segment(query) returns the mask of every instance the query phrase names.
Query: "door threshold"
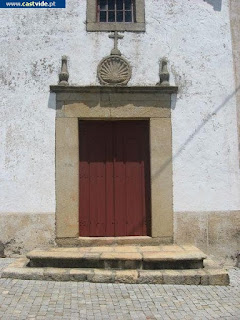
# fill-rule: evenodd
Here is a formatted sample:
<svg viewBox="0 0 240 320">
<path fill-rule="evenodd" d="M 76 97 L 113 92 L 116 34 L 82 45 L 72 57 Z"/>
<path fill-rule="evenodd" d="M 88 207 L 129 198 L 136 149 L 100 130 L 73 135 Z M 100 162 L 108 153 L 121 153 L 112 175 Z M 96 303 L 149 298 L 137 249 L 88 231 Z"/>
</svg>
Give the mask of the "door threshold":
<svg viewBox="0 0 240 320">
<path fill-rule="evenodd" d="M 148 236 L 123 236 L 121 237 L 88 237 L 66 238 L 57 238 L 56 241 L 57 245 L 61 247 L 67 247 L 71 246 L 75 247 L 98 246 L 104 246 L 125 245 L 133 245 L 144 246 L 166 244 L 172 244 L 173 242 L 173 238 L 171 237 L 153 237 L 155 238 Z"/>
<path fill-rule="evenodd" d="M 86 240 L 84 239 L 91 240 L 124 240 L 141 239 L 153 239 L 152 237 L 148 236 L 120 236 L 116 237 L 81 237 L 77 238 L 79 239 Z"/>
</svg>

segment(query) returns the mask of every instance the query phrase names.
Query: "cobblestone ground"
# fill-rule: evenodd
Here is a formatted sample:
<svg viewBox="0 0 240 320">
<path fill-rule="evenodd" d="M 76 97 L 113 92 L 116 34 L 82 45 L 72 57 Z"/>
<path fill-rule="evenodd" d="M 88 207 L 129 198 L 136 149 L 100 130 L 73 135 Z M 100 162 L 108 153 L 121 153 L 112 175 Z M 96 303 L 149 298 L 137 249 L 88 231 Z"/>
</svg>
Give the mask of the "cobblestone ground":
<svg viewBox="0 0 240 320">
<path fill-rule="evenodd" d="M 199 286 L 150 285 L 100 284 L 81 282 L 76 283 L 72 282 L 61 282 L 0 279 L 0 320 L 20 320 L 31 319 L 54 320 L 61 319 L 71 320 L 75 319 L 88 320 L 92 319 L 96 320 L 105 319 L 136 319 L 140 320 L 167 319 L 240 319 L 240 269 L 233 269 L 230 271 L 231 285 L 227 287 Z M 0 259 L 0 271 L 11 262 L 11 259 Z"/>
</svg>

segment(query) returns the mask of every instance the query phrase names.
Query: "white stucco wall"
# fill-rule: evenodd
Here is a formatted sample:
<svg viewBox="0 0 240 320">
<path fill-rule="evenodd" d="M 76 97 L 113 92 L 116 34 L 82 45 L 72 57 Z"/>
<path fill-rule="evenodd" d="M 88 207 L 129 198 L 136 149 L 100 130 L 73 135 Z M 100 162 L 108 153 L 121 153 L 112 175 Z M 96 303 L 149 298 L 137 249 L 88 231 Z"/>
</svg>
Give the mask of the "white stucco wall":
<svg viewBox="0 0 240 320">
<path fill-rule="evenodd" d="M 221 10 L 216 10 L 209 0 L 146 0 L 146 34 L 126 33 L 119 46 L 125 57 L 132 63 L 133 75 L 129 85 L 151 85 L 158 82 L 158 62 L 161 57 L 168 57 L 172 84 L 178 85 L 180 89 L 176 104 L 172 112 L 174 168 L 174 211 L 213 211 L 238 210 L 240 206 L 236 108 L 231 39 L 228 0 L 223 0 Z M 86 8 L 86 0 L 67 0 L 67 9 L 12 9 L 0 10 L 0 53 L 1 57 L 0 76 L 0 89 L 1 93 L 0 108 L 0 134 L 1 138 L 0 159 L 0 212 L 55 212 L 55 178 L 54 174 L 55 150 L 55 123 L 54 96 L 49 94 L 49 84 L 57 84 L 62 54 L 69 57 L 70 84 L 91 85 L 98 84 L 96 73 L 98 63 L 105 56 L 109 54 L 114 44 L 107 33 L 89 33 L 85 32 Z"/>
</svg>

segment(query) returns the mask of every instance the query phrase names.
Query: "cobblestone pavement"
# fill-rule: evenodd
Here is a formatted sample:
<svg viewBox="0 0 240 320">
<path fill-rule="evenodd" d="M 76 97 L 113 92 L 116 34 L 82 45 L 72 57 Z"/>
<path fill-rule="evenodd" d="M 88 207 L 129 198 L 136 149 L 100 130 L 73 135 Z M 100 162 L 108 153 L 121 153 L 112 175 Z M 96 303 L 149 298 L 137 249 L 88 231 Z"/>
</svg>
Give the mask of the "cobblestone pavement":
<svg viewBox="0 0 240 320">
<path fill-rule="evenodd" d="M 240 269 L 233 269 L 230 271 L 231 285 L 227 287 L 199 286 L 150 285 L 144 284 L 140 285 L 112 284 L 99 284 L 83 282 L 63 282 L 22 280 L 0 279 L 0 320 L 18 320 L 33 319 L 52 320 L 63 319 L 70 320 L 79 319 L 83 320 L 118 319 L 136 319 L 140 320 L 169 319 L 240 319 Z M 10 263 L 13 259 L 0 259 L 0 271 Z"/>
</svg>

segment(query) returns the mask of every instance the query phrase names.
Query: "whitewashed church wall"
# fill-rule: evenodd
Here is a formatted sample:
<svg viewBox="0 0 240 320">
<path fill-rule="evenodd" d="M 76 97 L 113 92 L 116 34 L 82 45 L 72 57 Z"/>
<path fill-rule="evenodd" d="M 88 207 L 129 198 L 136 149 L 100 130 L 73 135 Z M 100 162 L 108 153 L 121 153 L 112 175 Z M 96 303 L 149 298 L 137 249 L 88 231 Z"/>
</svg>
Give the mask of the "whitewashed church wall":
<svg viewBox="0 0 240 320">
<path fill-rule="evenodd" d="M 130 61 L 133 69 L 133 75 L 129 85 L 153 85 L 158 82 L 159 59 L 167 56 L 171 78 L 171 84 L 179 86 L 179 93 L 172 110 L 174 207 L 176 219 L 175 233 L 179 234 L 179 222 L 185 214 L 201 217 L 199 222 L 203 229 L 212 213 L 228 215 L 240 209 L 240 186 L 235 86 L 229 8 L 229 0 L 146 0 L 146 33 L 124 33 L 124 39 L 119 41 L 119 47 L 124 56 Z M 39 243 L 51 243 L 54 238 L 55 188 L 55 124 L 54 95 L 49 93 L 49 85 L 57 84 L 62 54 L 69 57 L 70 83 L 78 85 L 97 85 L 97 65 L 102 58 L 110 53 L 113 46 L 113 40 L 108 38 L 108 33 L 86 33 L 86 0 L 68 0 L 66 9 L 8 9 L 0 11 L 0 53 L 1 57 L 0 74 L 0 88 L 1 92 L 0 109 L 0 134 L 1 138 L 0 159 L 0 215 L 1 219 L 0 232 L 0 241 L 5 244 L 10 241 L 22 242 L 19 251 L 27 250 Z M 22 233 L 16 235 L 17 229 L 9 226 L 9 216 L 14 215 L 14 221 L 30 221 L 34 215 L 39 217 L 38 221 L 46 232 L 46 237 L 31 243 L 24 241 L 24 234 L 36 232 L 36 226 L 29 222 Z M 208 244 L 204 242 L 203 248 L 208 249 Z M 208 238 L 205 232 L 201 238 Z M 182 242 L 181 234 L 177 239 Z M 201 224 L 202 215 L 205 222 Z"/>
</svg>

